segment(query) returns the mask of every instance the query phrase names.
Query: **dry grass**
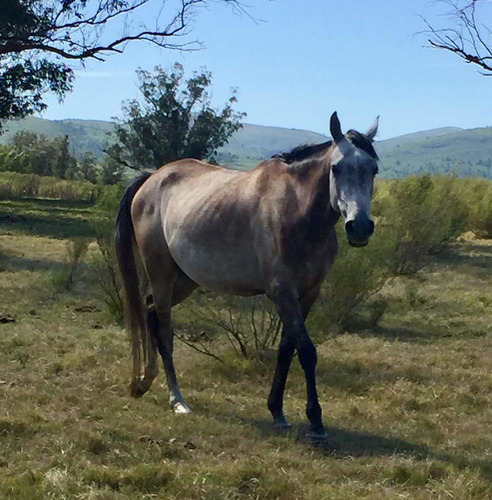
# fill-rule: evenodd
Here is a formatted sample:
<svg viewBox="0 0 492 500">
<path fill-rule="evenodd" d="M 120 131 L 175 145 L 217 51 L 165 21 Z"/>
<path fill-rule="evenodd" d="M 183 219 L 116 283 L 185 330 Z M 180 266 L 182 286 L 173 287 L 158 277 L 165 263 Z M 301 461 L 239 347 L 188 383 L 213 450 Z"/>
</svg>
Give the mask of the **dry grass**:
<svg viewBox="0 0 492 500">
<path fill-rule="evenodd" d="M 297 363 L 293 365 L 286 396 L 286 412 L 294 425 L 290 432 L 280 435 L 273 430 L 265 404 L 273 371 L 274 353 L 268 354 L 262 362 L 239 359 L 225 349 L 223 365 L 178 343 L 176 358 L 182 389 L 196 413 L 185 417 L 170 413 L 162 374 L 148 395 L 137 401 L 128 397 L 129 358 L 124 330 L 110 323 L 104 311 L 76 312 L 80 304 L 104 308 L 97 291 L 92 290 L 91 266 L 82 268 L 71 293 L 54 290 L 51 273 L 66 260 L 66 240 L 53 238 L 46 222 L 41 236 L 25 233 L 22 226 L 0 225 L 0 314 L 16 315 L 16 322 L 0 324 L 0 492 L 2 498 L 72 498 L 91 499 L 160 498 L 221 499 L 274 498 L 291 499 L 428 498 L 483 499 L 492 497 L 492 356 L 492 245 L 488 242 L 460 242 L 412 280 L 393 281 L 386 290 L 390 306 L 380 326 L 374 330 L 361 329 L 329 338 L 319 346 L 319 390 L 329 437 L 326 443 L 316 444 L 306 439 L 304 379 Z"/>
</svg>

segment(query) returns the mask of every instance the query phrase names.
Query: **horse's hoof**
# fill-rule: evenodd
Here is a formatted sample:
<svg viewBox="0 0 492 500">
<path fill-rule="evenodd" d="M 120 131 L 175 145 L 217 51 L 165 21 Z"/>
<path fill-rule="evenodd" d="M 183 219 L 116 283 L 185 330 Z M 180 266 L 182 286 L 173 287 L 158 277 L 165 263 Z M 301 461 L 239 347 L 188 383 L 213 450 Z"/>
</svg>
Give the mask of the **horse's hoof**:
<svg viewBox="0 0 492 500">
<path fill-rule="evenodd" d="M 320 431 L 311 431 L 305 435 L 311 439 L 311 440 L 316 441 L 321 441 L 326 440 L 328 436 L 325 430 Z"/>
<path fill-rule="evenodd" d="M 131 396 L 136 399 L 140 398 L 148 391 L 150 387 L 149 387 L 148 383 L 145 383 L 141 380 L 131 384 L 130 388 Z"/>
<path fill-rule="evenodd" d="M 288 422 L 286 418 L 282 416 L 282 418 L 275 419 L 274 424 L 275 428 L 281 430 L 286 430 L 291 428 L 292 427 L 290 423 L 291 422 Z"/>
<path fill-rule="evenodd" d="M 179 414 L 188 414 L 192 413 L 191 409 L 183 402 L 177 402 L 172 405 L 174 413 Z"/>
</svg>

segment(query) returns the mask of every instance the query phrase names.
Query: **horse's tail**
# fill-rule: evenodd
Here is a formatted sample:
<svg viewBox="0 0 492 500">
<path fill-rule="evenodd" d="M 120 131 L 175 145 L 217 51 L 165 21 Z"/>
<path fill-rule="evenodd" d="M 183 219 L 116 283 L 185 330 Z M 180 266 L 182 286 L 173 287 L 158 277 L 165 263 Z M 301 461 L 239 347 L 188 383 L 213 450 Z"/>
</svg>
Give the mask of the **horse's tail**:
<svg viewBox="0 0 492 500">
<path fill-rule="evenodd" d="M 134 246 L 135 236 L 133 223 L 131 217 L 131 204 L 136 193 L 151 174 L 143 173 L 126 189 L 121 201 L 116 223 L 115 238 L 115 247 L 117 260 L 123 280 L 124 292 L 124 308 L 127 331 L 128 331 L 132 357 L 132 378 L 130 386 L 131 394 L 134 398 L 139 395 L 138 384 L 140 380 L 142 363 L 147 361 L 147 347 L 149 343 L 149 334 L 147 330 L 137 268 L 134 255 Z"/>
</svg>

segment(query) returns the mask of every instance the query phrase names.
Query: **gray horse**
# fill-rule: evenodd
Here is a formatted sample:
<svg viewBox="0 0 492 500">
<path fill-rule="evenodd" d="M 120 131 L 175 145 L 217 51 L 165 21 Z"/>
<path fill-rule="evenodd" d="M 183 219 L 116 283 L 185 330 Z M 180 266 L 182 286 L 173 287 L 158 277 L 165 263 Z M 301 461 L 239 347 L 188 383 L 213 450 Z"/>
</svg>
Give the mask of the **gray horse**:
<svg viewBox="0 0 492 500">
<path fill-rule="evenodd" d="M 305 375 L 307 388 L 307 413 L 313 437 L 325 436 L 316 388 L 315 371 L 318 355 L 305 327 L 305 320 L 318 295 L 322 283 L 337 254 L 336 223 L 341 215 L 345 222 L 345 231 L 350 244 L 359 247 L 366 245 L 374 230 L 374 224 L 369 215 L 374 177 L 378 171 L 377 158 L 372 143 L 377 131 L 378 119 L 364 135 L 351 129 L 343 135 L 336 112 L 331 116 L 330 129 L 333 140 L 319 145 L 299 147 L 288 153 L 268 159 L 249 172 L 228 170 L 193 159 L 184 159 L 166 165 L 151 174 L 143 174 L 126 191 L 122 199 L 116 225 L 116 249 L 125 289 L 126 314 L 132 349 L 133 363 L 132 396 L 145 394 L 158 372 L 157 349 L 162 357 L 170 393 L 170 404 L 177 413 L 190 413 L 178 386 L 173 361 L 173 333 L 171 325 L 171 308 L 182 301 L 200 286 L 219 292 L 244 296 L 266 294 L 274 303 L 283 325 L 274 380 L 268 400 L 268 406 L 277 427 L 289 427 L 283 412 L 283 396 L 290 364 L 296 350 Z M 146 310 L 141 296 L 133 249 L 135 242 L 151 287 L 151 296 Z"/>
</svg>

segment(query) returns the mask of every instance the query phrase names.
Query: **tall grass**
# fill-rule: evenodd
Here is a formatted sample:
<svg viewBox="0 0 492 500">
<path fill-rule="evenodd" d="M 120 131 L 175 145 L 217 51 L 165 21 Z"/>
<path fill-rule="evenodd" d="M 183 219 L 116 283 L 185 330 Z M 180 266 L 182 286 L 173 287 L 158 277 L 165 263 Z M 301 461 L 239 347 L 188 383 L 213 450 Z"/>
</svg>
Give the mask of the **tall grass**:
<svg viewBox="0 0 492 500">
<path fill-rule="evenodd" d="M 70 181 L 61 179 L 54 177 L 47 177 L 34 174 L 23 174 L 15 172 L 0 172 L 0 199 L 25 198 L 44 198 L 71 201 L 95 201 L 100 188 L 90 182 L 84 181 Z"/>
</svg>

